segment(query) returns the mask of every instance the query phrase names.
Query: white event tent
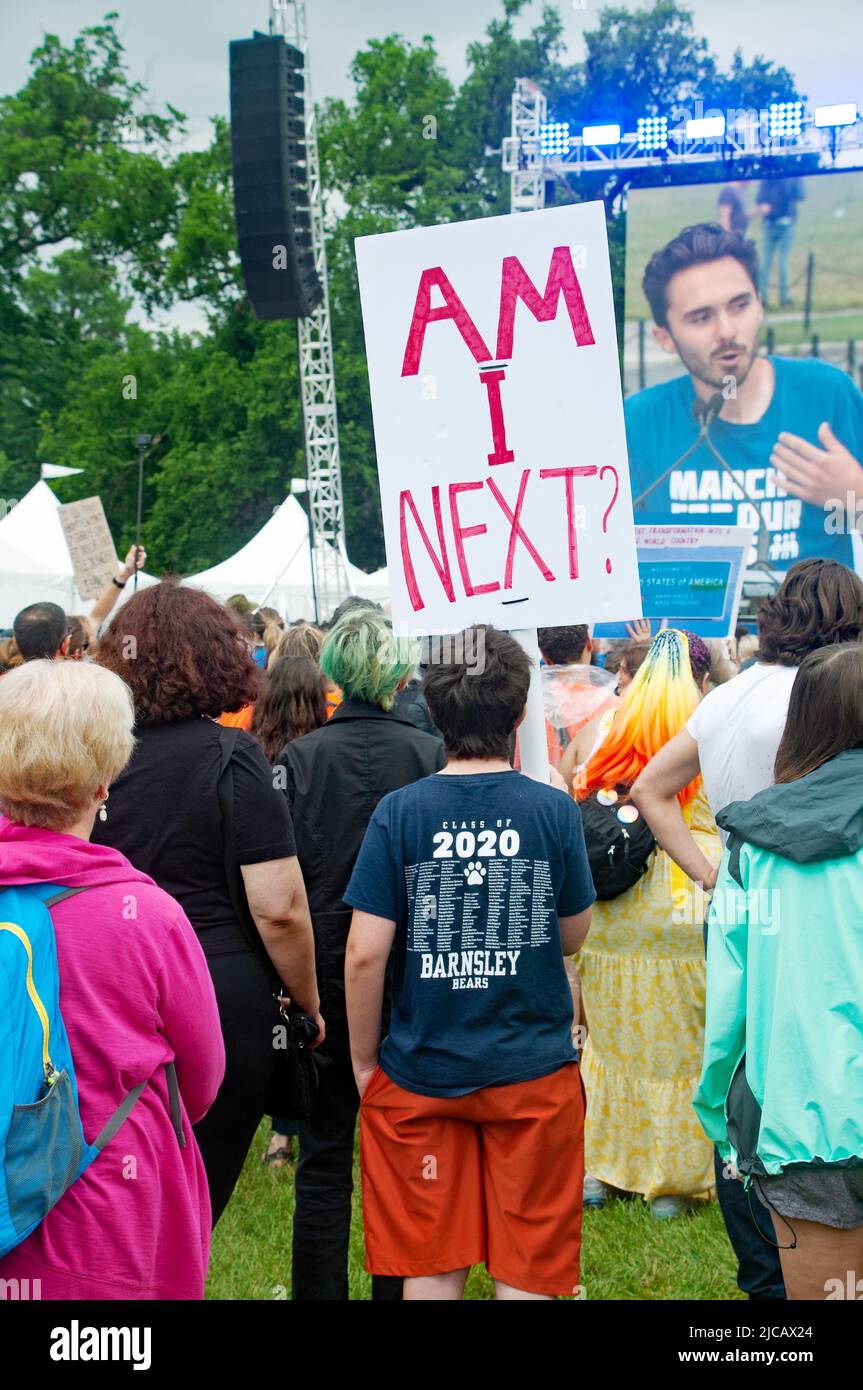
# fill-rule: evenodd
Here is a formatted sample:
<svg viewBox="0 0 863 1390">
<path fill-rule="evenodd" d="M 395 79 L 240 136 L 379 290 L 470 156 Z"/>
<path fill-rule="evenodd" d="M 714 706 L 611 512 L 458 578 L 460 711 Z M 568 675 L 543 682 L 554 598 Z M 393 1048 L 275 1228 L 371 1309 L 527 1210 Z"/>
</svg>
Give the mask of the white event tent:
<svg viewBox="0 0 863 1390">
<path fill-rule="evenodd" d="M 314 610 L 308 516 L 295 497 L 289 495 L 255 536 L 237 552 L 216 566 L 188 578 L 185 582 L 204 589 L 222 601 L 239 592 L 255 604 L 273 607 L 291 621 L 313 618 Z M 352 593 L 380 602 L 388 600 L 387 570 L 383 569 L 369 575 L 347 561 L 348 579 Z"/>
<path fill-rule="evenodd" d="M 84 600 L 77 591 L 72 563 L 59 517 L 59 500 L 45 481 L 39 481 L 0 521 L 0 627 L 11 627 L 15 615 L 25 606 L 40 601 L 56 602 L 68 613 L 87 614 L 93 606 L 93 600 Z M 139 586 L 157 582 L 154 577 L 141 572 L 138 578 Z M 131 593 L 131 584 L 126 591 L 126 597 Z"/>
<path fill-rule="evenodd" d="M 45 481 L 38 482 L 0 521 L 0 627 L 10 627 L 18 610 L 40 600 L 56 602 L 68 613 L 87 613 L 93 602 L 83 600 L 78 592 L 66 542 L 59 518 L 59 500 Z M 272 606 L 292 620 L 313 617 L 314 607 L 307 515 L 295 498 L 289 495 L 255 536 L 235 554 L 213 567 L 183 581 L 205 590 L 221 601 L 241 592 L 255 604 Z M 348 562 L 348 576 L 351 592 L 383 603 L 388 599 L 387 569 L 368 575 Z M 158 582 L 156 578 L 142 571 L 138 577 L 138 588 Z M 118 607 L 130 597 L 134 589 L 130 582 L 118 599 Z"/>
</svg>

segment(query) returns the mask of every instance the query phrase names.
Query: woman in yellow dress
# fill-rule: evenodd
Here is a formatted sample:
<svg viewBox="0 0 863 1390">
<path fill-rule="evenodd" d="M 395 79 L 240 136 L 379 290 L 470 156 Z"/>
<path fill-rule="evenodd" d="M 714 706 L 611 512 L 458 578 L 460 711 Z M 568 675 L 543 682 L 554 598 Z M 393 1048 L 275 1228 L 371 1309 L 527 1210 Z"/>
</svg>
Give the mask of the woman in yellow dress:
<svg viewBox="0 0 863 1390">
<path fill-rule="evenodd" d="M 621 897 L 595 903 L 590 934 L 577 959 L 590 1031 L 581 1061 L 587 1100 L 585 1205 L 601 1206 L 610 1188 L 644 1195 L 656 1217 L 676 1216 L 696 1196 L 708 1196 L 714 1186 L 713 1153 L 691 1105 L 701 1069 L 706 985 L 702 927 L 706 899 L 658 846 L 643 877 Z M 685 726 L 707 684 L 711 656 L 701 638 L 673 629 L 659 631 L 646 658 L 606 726 L 607 732 L 575 778 L 574 793 L 580 801 L 595 793 L 605 805 L 622 804 L 640 771 L 662 746 Z M 699 846 L 712 864 L 721 858 L 720 840 L 699 777 L 680 794 L 680 801 Z"/>
</svg>

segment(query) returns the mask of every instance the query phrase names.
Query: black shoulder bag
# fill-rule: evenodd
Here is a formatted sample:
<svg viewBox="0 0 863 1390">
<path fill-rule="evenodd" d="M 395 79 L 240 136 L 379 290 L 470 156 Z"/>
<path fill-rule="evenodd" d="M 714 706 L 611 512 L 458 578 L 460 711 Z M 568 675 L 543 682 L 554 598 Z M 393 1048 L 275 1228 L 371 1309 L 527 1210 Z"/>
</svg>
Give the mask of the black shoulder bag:
<svg viewBox="0 0 863 1390">
<path fill-rule="evenodd" d="M 656 842 L 648 824 L 624 793 L 611 806 L 603 804 L 595 793 L 579 804 L 589 863 L 597 898 L 602 901 L 612 900 L 630 890 L 647 871 L 651 856 L 656 848 Z M 627 806 L 626 819 L 620 817 L 619 811 Z"/>
<path fill-rule="evenodd" d="M 265 1113 L 276 1118 L 303 1119 L 311 1115 L 319 1083 L 318 1059 L 308 1046 L 318 1035 L 318 1026 L 311 1016 L 303 1012 L 287 1010 L 278 1000 L 284 989 L 261 938 L 248 906 L 241 870 L 235 846 L 234 825 L 234 782 L 231 761 L 239 733 L 238 728 L 220 728 L 221 760 L 218 782 L 218 796 L 222 826 L 225 872 L 232 906 L 252 949 L 262 963 L 273 998 L 272 1058 L 262 1059 L 262 1064 L 272 1068 L 272 1076 Z"/>
</svg>

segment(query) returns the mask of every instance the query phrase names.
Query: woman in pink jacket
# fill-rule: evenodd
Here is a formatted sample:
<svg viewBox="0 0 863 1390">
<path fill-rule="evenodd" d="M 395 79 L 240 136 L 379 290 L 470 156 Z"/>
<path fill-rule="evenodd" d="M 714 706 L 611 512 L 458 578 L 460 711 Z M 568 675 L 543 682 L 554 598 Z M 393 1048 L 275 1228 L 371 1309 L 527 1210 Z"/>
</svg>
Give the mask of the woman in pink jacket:
<svg viewBox="0 0 863 1390">
<path fill-rule="evenodd" d="M 88 663 L 29 661 L 0 682 L 0 886 L 45 883 L 85 890 L 53 907 L 60 983 L 60 1003 L 76 1069 L 80 1114 L 86 1139 L 92 1142 L 130 1089 L 148 1082 L 131 1113 L 97 1159 L 73 1185 L 30 1236 L 0 1261 L 0 1279 L 40 1280 L 43 1300 L 202 1299 L 208 1263 L 211 1222 L 207 1180 L 192 1129 L 213 1103 L 224 1071 L 224 1052 L 214 991 L 202 950 L 180 906 L 116 850 L 89 843 L 95 817 L 106 801 L 108 784 L 126 764 L 132 749 L 132 701 L 126 685 L 116 676 Z M 176 1067 L 184 1147 L 172 1123 L 165 1066 L 173 1060 Z"/>
</svg>

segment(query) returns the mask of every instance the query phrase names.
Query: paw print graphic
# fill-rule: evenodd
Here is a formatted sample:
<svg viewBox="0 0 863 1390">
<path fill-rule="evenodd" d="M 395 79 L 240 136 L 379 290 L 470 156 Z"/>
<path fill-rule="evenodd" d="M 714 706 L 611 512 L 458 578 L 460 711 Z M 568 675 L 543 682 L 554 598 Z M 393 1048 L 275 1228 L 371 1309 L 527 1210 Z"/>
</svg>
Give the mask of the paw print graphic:
<svg viewBox="0 0 863 1390">
<path fill-rule="evenodd" d="M 481 885 L 487 873 L 485 866 L 478 861 L 473 861 L 468 863 L 467 867 L 463 871 L 468 885 L 472 886 Z"/>
</svg>

